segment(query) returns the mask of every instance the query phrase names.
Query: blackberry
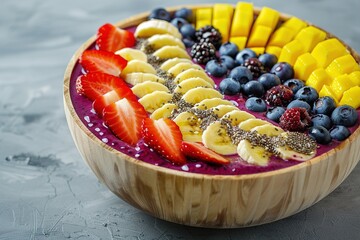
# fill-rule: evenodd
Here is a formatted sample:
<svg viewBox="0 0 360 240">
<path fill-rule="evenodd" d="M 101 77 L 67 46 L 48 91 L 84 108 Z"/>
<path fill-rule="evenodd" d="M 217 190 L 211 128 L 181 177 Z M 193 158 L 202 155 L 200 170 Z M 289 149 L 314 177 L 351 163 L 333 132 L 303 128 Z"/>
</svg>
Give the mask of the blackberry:
<svg viewBox="0 0 360 240">
<path fill-rule="evenodd" d="M 208 25 L 196 31 L 195 35 L 197 42 L 204 42 L 211 43 L 216 47 L 214 48 L 219 49 L 222 43 L 222 37 L 220 32 L 215 28 L 212 26 Z"/>
<path fill-rule="evenodd" d="M 205 64 L 211 60 L 215 59 L 216 57 L 216 50 L 213 44 L 212 43 L 204 42 L 199 42 L 201 43 L 196 43 L 192 46 L 190 54 L 191 54 L 191 56 L 195 62 L 201 64 Z"/>
<path fill-rule="evenodd" d="M 250 59 L 246 59 L 243 65 L 244 66 L 249 69 L 252 73 L 253 74 L 253 78 L 256 79 L 261 76 L 264 72 L 264 68 L 261 62 L 256 58 L 248 58 Z"/>
</svg>

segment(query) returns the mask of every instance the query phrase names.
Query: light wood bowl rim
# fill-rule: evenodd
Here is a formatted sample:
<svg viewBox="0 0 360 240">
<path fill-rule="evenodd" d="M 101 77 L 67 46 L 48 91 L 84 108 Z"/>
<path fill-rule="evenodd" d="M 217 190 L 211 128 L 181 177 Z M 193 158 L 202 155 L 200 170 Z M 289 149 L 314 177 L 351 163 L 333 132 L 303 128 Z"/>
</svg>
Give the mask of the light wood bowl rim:
<svg viewBox="0 0 360 240">
<path fill-rule="evenodd" d="M 111 147 L 104 143 L 97 137 L 83 124 L 75 110 L 71 100 L 70 91 L 70 81 L 73 70 L 82 52 L 95 42 L 96 38 L 96 34 L 95 34 L 79 47 L 69 62 L 65 71 L 64 78 L 63 99 L 64 97 L 64 107 L 69 109 L 72 119 L 89 138 L 104 149 L 121 158 L 122 160 L 130 162 L 155 171 L 189 178 L 204 179 L 220 180 L 224 179 L 239 180 L 258 179 L 271 177 L 275 175 L 289 174 L 289 173 L 298 171 L 300 169 L 315 165 L 322 161 L 326 161 L 328 157 L 352 143 L 360 135 L 360 125 L 350 136 L 350 137 L 343 141 L 336 147 L 310 160 L 300 163 L 296 165 L 277 170 L 273 170 L 266 172 L 260 173 L 233 175 L 213 175 L 200 173 L 182 172 L 182 171 L 154 165 L 131 157 Z M 146 19 L 150 12 L 144 12 L 115 23 L 116 26 L 124 28 L 133 26 L 138 24 L 142 21 Z M 213 7 L 213 4 L 202 4 L 200 5 L 183 5 L 167 8 L 170 12 L 175 11 L 180 8 L 185 7 L 193 9 L 209 7 Z M 344 44 L 358 63 L 360 62 L 360 57 L 358 53 L 339 38 L 323 29 L 327 33 L 328 37 L 335 37 Z M 292 15 L 280 13 L 280 19 L 283 20 L 289 19 Z M 254 13 L 257 14 L 260 12 L 261 8 L 254 6 Z M 304 20 L 307 24 L 316 26 Z"/>
</svg>

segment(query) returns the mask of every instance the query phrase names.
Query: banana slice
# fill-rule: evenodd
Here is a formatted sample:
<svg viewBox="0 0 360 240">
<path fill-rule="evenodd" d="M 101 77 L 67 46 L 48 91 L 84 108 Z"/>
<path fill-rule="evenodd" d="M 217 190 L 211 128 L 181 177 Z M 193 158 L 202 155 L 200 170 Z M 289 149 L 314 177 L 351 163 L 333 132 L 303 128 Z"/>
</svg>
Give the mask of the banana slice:
<svg viewBox="0 0 360 240">
<path fill-rule="evenodd" d="M 241 140 L 238 145 L 237 148 L 237 152 L 240 157 L 245 161 L 251 164 L 253 164 L 261 166 L 267 166 L 270 158 L 271 154 L 268 152 L 262 147 L 258 146 L 254 146 L 247 140 Z"/>
<path fill-rule="evenodd" d="M 122 78 L 125 78 L 127 74 L 136 72 L 140 72 L 147 73 L 156 74 L 156 71 L 153 66 L 148 63 L 138 60 L 132 60 L 128 62 L 126 67 L 122 70 L 121 75 Z"/>
<path fill-rule="evenodd" d="M 204 80 L 200 78 L 193 78 L 182 81 L 174 90 L 174 93 L 177 93 L 184 94 L 190 90 L 195 88 L 198 87 L 212 88 L 211 84 Z"/>
<path fill-rule="evenodd" d="M 184 58 L 172 58 L 167 60 L 163 63 L 162 64 L 160 67 L 161 70 L 166 71 L 167 71 L 172 67 L 179 63 L 184 62 L 192 63 L 192 61 L 188 59 Z"/>
<path fill-rule="evenodd" d="M 147 55 L 143 52 L 139 50 L 131 48 L 123 48 L 123 49 L 116 51 L 115 54 L 119 55 L 128 61 L 135 60 L 139 60 L 145 62 L 147 62 Z"/>
<path fill-rule="evenodd" d="M 168 34 L 172 35 L 177 38 L 181 39 L 182 37 L 181 33 L 178 30 L 175 26 L 168 22 L 163 20 L 153 19 L 148 21 L 143 22 L 137 26 L 135 33 L 134 32 L 135 37 L 140 38 L 147 38 L 157 34 Z"/>
<path fill-rule="evenodd" d="M 294 160 L 299 161 L 306 161 L 314 157 L 316 153 L 316 149 L 313 153 L 309 154 L 306 154 L 300 153 L 290 148 L 289 146 L 285 145 L 286 146 L 281 146 L 276 148 L 277 151 L 279 155 L 282 159 Z M 285 138 L 289 135 L 288 134 L 287 132 L 283 132 L 281 135 Z"/>
<path fill-rule="evenodd" d="M 229 112 L 236 110 L 237 110 L 239 109 L 235 106 L 229 105 L 219 105 L 210 109 L 215 113 L 213 114 L 215 114 L 220 118 L 222 117 Z"/>
<path fill-rule="evenodd" d="M 186 92 L 182 97 L 182 99 L 188 103 L 195 104 L 200 102 L 205 99 L 217 98 L 221 98 L 223 97 L 221 93 L 214 89 L 210 88 L 198 87 L 199 88 L 192 89 Z"/>
<path fill-rule="evenodd" d="M 213 80 L 202 70 L 194 69 L 188 69 L 181 73 L 177 75 L 178 76 L 174 79 L 174 83 L 178 84 L 183 81 L 187 79 L 192 78 L 198 77 L 203 79 L 208 82 L 213 86 L 215 86 L 215 84 Z"/>
<path fill-rule="evenodd" d="M 223 119 L 229 120 L 233 126 L 237 126 L 238 125 L 242 122 L 249 119 L 255 119 L 255 116 L 245 111 L 238 110 L 234 110 L 225 114 L 222 118 Z"/>
<path fill-rule="evenodd" d="M 191 59 L 187 52 L 183 49 L 178 46 L 165 46 L 157 50 L 152 55 L 160 59 L 168 59 L 177 57 L 180 58 Z"/>
<path fill-rule="evenodd" d="M 184 44 L 180 39 L 173 36 L 174 35 L 166 34 L 157 34 L 147 39 L 146 45 L 147 44 L 149 45 L 155 50 L 159 49 L 165 46 L 177 46 L 183 49 L 185 49 L 185 45 Z"/>
<path fill-rule="evenodd" d="M 144 107 L 146 111 L 151 113 L 155 111 L 157 109 L 161 107 L 172 99 L 172 94 L 162 91 L 155 91 L 153 92 L 148 94 L 139 99 L 138 102 Z"/>
<path fill-rule="evenodd" d="M 135 86 L 135 85 L 148 81 L 161 83 L 161 84 L 165 83 L 165 79 L 159 77 L 154 74 L 148 73 L 136 72 L 134 73 L 129 73 L 125 76 L 124 80 L 128 83 Z"/>
<path fill-rule="evenodd" d="M 279 127 L 276 126 L 272 124 L 268 123 L 269 124 L 260 125 L 262 126 L 257 126 L 251 129 L 251 131 L 255 131 L 260 134 L 266 135 L 270 137 L 278 136 L 284 132 L 284 130 Z"/>
<path fill-rule="evenodd" d="M 170 117 L 173 110 L 178 108 L 175 104 L 171 103 L 167 103 L 162 106 L 162 107 L 155 110 L 149 117 L 155 120 L 157 120 L 163 118 L 168 118 Z"/>
<path fill-rule="evenodd" d="M 243 130 L 248 131 L 249 131 L 253 128 L 257 126 L 265 125 L 266 124 L 270 124 L 267 121 L 259 119 L 250 119 L 246 120 L 240 123 L 238 127 Z"/>
<path fill-rule="evenodd" d="M 201 110 L 206 110 L 215 107 L 219 105 L 227 105 L 234 106 L 234 105 L 231 101 L 225 100 L 221 98 L 213 98 L 211 99 L 205 99 L 200 102 L 196 104 L 195 104 L 194 108 L 197 108 Z M 185 81 L 187 81 L 186 79 Z"/>
<path fill-rule="evenodd" d="M 225 128 L 220 122 L 221 121 L 216 121 L 212 123 L 204 130 L 204 131 L 202 135 L 202 141 L 205 146 L 210 149 L 219 154 L 224 155 L 229 155 L 236 154 L 237 152 L 237 145 L 233 144 Z"/>
<path fill-rule="evenodd" d="M 192 69 L 203 70 L 199 65 L 191 63 L 179 63 L 169 69 L 168 72 L 170 74 L 174 77 L 175 77 L 181 73 L 189 69 Z"/>
<path fill-rule="evenodd" d="M 183 139 L 184 141 L 195 142 L 202 142 L 202 139 L 203 131 L 200 127 L 200 122 L 199 120 L 193 113 L 189 112 L 181 112 L 174 120 L 174 122 L 179 126 L 181 133 L 182 131 Z"/>
<path fill-rule="evenodd" d="M 140 98 L 141 98 L 146 95 L 155 91 L 161 91 L 165 92 L 170 93 L 169 89 L 164 85 L 157 82 L 148 81 L 138 84 L 131 88 L 131 89 L 136 96 Z"/>
</svg>

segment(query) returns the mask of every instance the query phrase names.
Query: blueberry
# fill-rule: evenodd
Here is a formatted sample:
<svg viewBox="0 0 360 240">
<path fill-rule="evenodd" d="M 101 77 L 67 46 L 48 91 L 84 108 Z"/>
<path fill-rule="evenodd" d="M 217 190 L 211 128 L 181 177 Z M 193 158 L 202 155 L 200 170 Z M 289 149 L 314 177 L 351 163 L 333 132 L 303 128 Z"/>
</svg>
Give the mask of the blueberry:
<svg viewBox="0 0 360 240">
<path fill-rule="evenodd" d="M 294 76 L 294 71 L 291 65 L 285 62 L 280 62 L 276 64 L 271 68 L 270 72 L 278 76 L 282 82 L 286 82 L 285 81 L 293 78 Z"/>
<path fill-rule="evenodd" d="M 229 56 L 233 58 L 235 58 L 239 51 L 238 46 L 236 44 L 229 42 L 223 43 L 220 47 L 219 51 L 220 55 L 225 55 Z"/>
<path fill-rule="evenodd" d="M 336 107 L 336 103 L 335 103 L 334 99 L 328 96 L 326 96 L 316 99 L 313 105 L 313 112 L 316 114 L 325 114 L 329 116 L 331 116 L 331 114 Z"/>
<path fill-rule="evenodd" d="M 302 80 L 296 79 L 290 79 L 286 81 L 285 81 L 284 85 L 290 87 L 288 88 L 292 89 L 293 93 L 296 94 L 296 92 L 300 89 L 305 86 L 305 84 Z"/>
<path fill-rule="evenodd" d="M 174 17 L 178 18 L 182 18 L 188 21 L 188 22 L 192 22 L 193 20 L 193 11 L 190 9 L 186 8 L 182 8 L 178 10 L 174 13 Z"/>
<path fill-rule="evenodd" d="M 316 99 L 318 99 L 319 96 L 316 90 L 316 89 L 313 88 L 308 86 L 306 86 L 301 88 L 296 92 L 295 97 L 295 99 L 297 99 L 305 101 L 311 105 L 313 104 Z"/>
<path fill-rule="evenodd" d="M 355 125 L 358 119 L 358 114 L 354 108 L 348 105 L 343 105 L 338 107 L 332 112 L 331 117 L 331 119 L 335 125 L 341 125 L 346 127 L 350 127 Z"/>
<path fill-rule="evenodd" d="M 311 117 L 312 125 L 315 126 L 321 126 L 327 128 L 325 129 L 330 129 L 332 126 L 332 122 L 329 116 L 322 114 L 316 114 Z"/>
<path fill-rule="evenodd" d="M 237 54 L 235 58 L 235 61 L 237 65 L 241 65 L 244 64 L 246 59 L 251 58 L 255 58 L 257 57 L 256 53 L 252 50 L 248 48 L 246 48 L 244 49 Z"/>
<path fill-rule="evenodd" d="M 169 12 L 166 9 L 162 8 L 155 8 L 157 9 L 153 9 L 150 14 L 148 18 L 151 19 L 157 19 L 164 20 L 169 22 L 171 20 L 171 16 Z"/>
<path fill-rule="evenodd" d="M 226 65 L 221 62 L 217 60 L 210 60 L 206 65 L 205 70 L 211 75 L 215 77 L 220 77 L 224 76 L 227 72 L 228 69 L 227 69 Z"/>
<path fill-rule="evenodd" d="M 238 66 L 231 70 L 231 71 L 228 77 L 232 78 L 236 80 L 241 84 L 244 84 L 253 79 L 253 76 L 250 70 L 247 68 L 243 66 Z"/>
<path fill-rule="evenodd" d="M 275 55 L 267 53 L 263 53 L 265 54 L 261 54 L 258 59 L 259 59 L 259 60 L 262 64 L 264 67 L 264 68 L 269 70 L 277 63 L 278 59 Z"/>
<path fill-rule="evenodd" d="M 231 78 L 225 78 L 220 82 L 219 89 L 222 94 L 229 95 L 235 95 L 240 93 L 241 86 L 239 82 Z"/>
<path fill-rule="evenodd" d="M 248 110 L 256 112 L 265 112 L 267 108 L 266 105 L 265 101 L 263 99 L 255 97 L 250 97 L 252 98 L 248 98 L 245 103 L 245 106 Z"/>
<path fill-rule="evenodd" d="M 340 125 L 336 125 L 330 130 L 330 134 L 333 140 L 334 139 L 340 141 L 342 141 L 349 137 L 351 133 L 349 129 L 345 127 Z"/>
<path fill-rule="evenodd" d="M 267 110 L 266 117 L 271 120 L 277 122 L 279 122 L 280 117 L 282 116 L 285 111 L 286 110 L 282 107 L 272 107 Z"/>
<path fill-rule="evenodd" d="M 258 79 L 258 80 L 263 86 L 265 90 L 267 90 L 273 87 L 281 84 L 279 77 L 274 74 L 268 73 L 264 73 L 266 74 L 262 74 Z"/>
<path fill-rule="evenodd" d="M 292 101 L 288 104 L 287 109 L 298 107 L 300 107 L 305 108 L 309 113 L 311 110 L 311 106 L 306 102 L 302 100 L 296 99 Z"/>
<path fill-rule="evenodd" d="M 243 87 L 243 93 L 249 97 L 260 97 L 264 95 L 265 91 L 263 85 L 259 82 L 255 80 L 254 80 L 247 82 Z"/>
<path fill-rule="evenodd" d="M 309 131 L 309 136 L 315 140 L 316 140 L 317 143 L 322 144 L 326 144 L 330 143 L 332 139 L 331 138 L 329 131 L 325 128 L 321 126 L 313 126 L 315 127 L 311 127 Z"/>
<path fill-rule="evenodd" d="M 187 21 L 185 19 L 181 18 L 175 18 L 171 20 L 171 24 L 178 28 L 179 31 L 180 29 L 180 28 L 186 24 L 188 24 L 189 25 Z"/>
<path fill-rule="evenodd" d="M 225 66 L 226 66 L 228 70 L 232 70 L 235 66 L 235 62 L 234 59 L 229 56 L 225 55 L 221 56 L 220 55 L 220 59 L 223 64 L 225 64 Z"/>
<path fill-rule="evenodd" d="M 195 39 L 195 33 L 196 31 L 192 24 L 185 24 L 180 27 L 180 32 L 184 38 Z"/>
<path fill-rule="evenodd" d="M 196 43 L 191 39 L 187 38 L 183 38 L 183 42 L 186 47 L 186 48 L 190 48 Z"/>
</svg>

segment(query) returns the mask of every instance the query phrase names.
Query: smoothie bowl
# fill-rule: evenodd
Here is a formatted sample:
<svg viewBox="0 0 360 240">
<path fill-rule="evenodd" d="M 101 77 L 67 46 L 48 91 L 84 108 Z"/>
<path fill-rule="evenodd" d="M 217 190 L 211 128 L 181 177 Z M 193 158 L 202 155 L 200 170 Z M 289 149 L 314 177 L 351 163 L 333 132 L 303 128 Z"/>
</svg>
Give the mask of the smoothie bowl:
<svg viewBox="0 0 360 240">
<path fill-rule="evenodd" d="M 278 220 L 294 214 L 316 203 L 336 188 L 351 172 L 360 158 L 359 119 L 360 68 L 358 55 L 351 48 L 329 33 L 300 19 L 282 14 L 270 8 L 254 8 L 252 4 L 240 2 L 235 6 L 224 4 L 193 6 L 187 8 L 157 9 L 114 24 L 105 24 L 98 29 L 98 33 L 83 44 L 70 61 L 65 74 L 64 87 L 65 112 L 70 130 L 78 150 L 100 181 L 118 196 L 130 204 L 156 217 L 173 222 L 193 226 L 219 228 L 232 228 L 258 225 Z"/>
</svg>

